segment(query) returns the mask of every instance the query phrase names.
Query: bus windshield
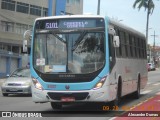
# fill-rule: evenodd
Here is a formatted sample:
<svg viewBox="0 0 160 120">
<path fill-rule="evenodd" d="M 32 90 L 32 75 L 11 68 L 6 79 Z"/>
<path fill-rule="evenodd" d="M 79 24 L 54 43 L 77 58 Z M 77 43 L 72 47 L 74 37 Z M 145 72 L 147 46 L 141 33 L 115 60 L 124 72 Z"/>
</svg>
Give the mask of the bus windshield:
<svg viewBox="0 0 160 120">
<path fill-rule="evenodd" d="M 47 32 L 40 31 L 36 34 L 35 39 L 34 48 L 34 66 L 38 71 L 46 73 L 54 73 L 58 72 L 73 73 L 78 73 L 82 74 L 94 72 L 102 68 L 104 64 L 105 59 L 104 50 L 104 32 L 100 31 L 94 32 L 96 31 L 90 32 L 84 32 L 86 31 L 80 32 L 68 32 L 70 33 L 62 32 L 57 33 L 46 31 Z"/>
<path fill-rule="evenodd" d="M 92 27 L 94 28 L 90 28 L 68 29 L 36 29 L 35 32 L 34 40 L 33 55 L 33 65 L 35 69 L 42 73 L 55 74 L 57 73 L 82 74 L 92 73 L 97 71 L 104 67 L 105 59 L 105 54 L 104 50 L 105 48 L 104 44 L 105 38 L 104 32 L 104 27 Z"/>
</svg>

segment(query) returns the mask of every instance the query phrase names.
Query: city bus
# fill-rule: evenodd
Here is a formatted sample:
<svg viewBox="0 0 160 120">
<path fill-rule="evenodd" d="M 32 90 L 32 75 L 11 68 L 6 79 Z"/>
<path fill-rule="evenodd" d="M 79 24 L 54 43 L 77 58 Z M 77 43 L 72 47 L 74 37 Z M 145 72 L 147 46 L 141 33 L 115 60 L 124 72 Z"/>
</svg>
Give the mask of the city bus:
<svg viewBox="0 0 160 120">
<path fill-rule="evenodd" d="M 105 103 L 112 102 L 115 106 L 119 104 L 121 97 L 132 93 L 135 98 L 140 98 L 140 89 L 142 89 L 146 86 L 147 80 L 147 66 L 146 43 L 145 36 L 139 32 L 131 28 L 105 17 L 97 15 L 71 15 L 67 16 L 56 16 L 37 18 L 34 24 L 31 45 L 30 66 L 32 78 L 32 98 L 35 103 L 43 103 L 50 102 L 53 109 L 58 109 L 62 108 L 64 104 L 68 103 L 73 104 L 71 103 L 88 102 Z"/>
</svg>

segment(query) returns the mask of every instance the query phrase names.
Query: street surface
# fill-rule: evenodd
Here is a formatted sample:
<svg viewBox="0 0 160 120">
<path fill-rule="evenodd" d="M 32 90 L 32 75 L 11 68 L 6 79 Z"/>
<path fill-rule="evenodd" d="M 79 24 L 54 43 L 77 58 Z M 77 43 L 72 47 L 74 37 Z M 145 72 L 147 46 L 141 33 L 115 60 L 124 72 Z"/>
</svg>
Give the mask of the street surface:
<svg viewBox="0 0 160 120">
<path fill-rule="evenodd" d="M 71 120 L 76 118 L 77 120 L 84 119 L 89 120 L 87 119 L 98 120 L 106 120 L 110 119 L 111 120 L 115 119 L 116 120 L 120 120 L 114 115 L 121 114 L 126 110 L 131 109 L 139 109 L 136 111 L 142 111 L 146 109 L 148 109 L 150 111 L 156 111 L 156 109 L 158 110 L 159 108 L 155 108 L 150 101 L 149 105 L 145 108 L 144 106 L 139 108 L 136 107 L 147 101 L 154 99 L 157 95 L 160 95 L 160 70 L 155 70 L 157 71 L 150 71 L 148 74 L 148 82 L 146 87 L 144 88 L 146 89 L 141 90 L 141 94 L 140 99 L 133 99 L 131 95 L 124 97 L 121 102 L 119 107 L 114 109 L 116 109 L 120 112 L 103 110 L 104 109 L 104 105 L 96 105 L 95 103 L 89 104 L 67 105 L 61 110 L 56 111 L 51 108 L 50 103 L 38 104 L 34 104 L 36 103 L 32 102 L 31 96 L 21 95 L 11 95 L 7 97 L 3 97 L 0 90 L 0 111 L 14 111 L 23 112 L 27 111 L 36 112 L 40 111 L 41 112 L 48 112 L 53 115 L 51 116 L 56 120 Z M 156 106 L 160 106 L 160 102 L 159 102 Z M 51 119 L 51 117 L 47 117 L 49 118 L 44 118 L 47 119 Z M 160 97 L 156 98 L 160 101 L 160 99 Z M 38 119 L 44 119 L 42 118 L 35 118 Z M 17 118 L 14 119 L 17 120 Z"/>
</svg>

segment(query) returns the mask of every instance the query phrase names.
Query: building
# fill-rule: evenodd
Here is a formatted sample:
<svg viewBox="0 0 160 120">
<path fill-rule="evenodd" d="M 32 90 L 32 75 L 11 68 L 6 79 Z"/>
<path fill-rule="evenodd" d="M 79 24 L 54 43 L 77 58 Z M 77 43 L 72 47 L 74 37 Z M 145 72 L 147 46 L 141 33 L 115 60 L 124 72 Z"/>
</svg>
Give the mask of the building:
<svg viewBox="0 0 160 120">
<path fill-rule="evenodd" d="M 153 63 L 157 66 L 155 67 L 160 67 L 160 46 L 152 46 L 148 45 L 147 54 L 148 59 L 147 57 L 148 61 L 149 62 Z"/>
<path fill-rule="evenodd" d="M 23 35 L 26 30 L 32 30 L 32 28 L 35 18 L 40 17 L 48 16 L 48 3 L 52 0 L 4 0 L 0 0 L 0 77 L 3 77 L 10 73 L 17 68 L 24 66 L 28 63 L 28 56 L 24 55 L 22 49 Z M 83 12 L 83 0 L 53 0 L 52 3 L 52 10 L 51 10 L 53 17 L 54 15 L 73 14 L 82 14 Z M 29 54 L 29 49 L 28 52 Z"/>
</svg>

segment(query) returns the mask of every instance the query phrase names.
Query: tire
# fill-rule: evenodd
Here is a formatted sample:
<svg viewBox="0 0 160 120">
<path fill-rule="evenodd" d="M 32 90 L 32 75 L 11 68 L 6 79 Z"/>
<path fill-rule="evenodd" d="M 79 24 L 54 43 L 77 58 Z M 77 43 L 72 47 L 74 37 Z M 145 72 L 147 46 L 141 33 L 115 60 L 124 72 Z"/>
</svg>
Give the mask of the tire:
<svg viewBox="0 0 160 120">
<path fill-rule="evenodd" d="M 6 93 L 2 93 L 3 96 L 8 96 L 8 94 Z"/>
<path fill-rule="evenodd" d="M 61 103 L 51 102 L 51 105 L 52 109 L 61 109 L 62 108 L 62 104 Z"/>
<path fill-rule="evenodd" d="M 119 106 L 121 98 L 121 81 L 119 80 L 117 91 L 117 93 L 116 97 L 114 101 L 113 100 L 111 104 L 113 108 L 114 105 L 115 106 Z"/>
<path fill-rule="evenodd" d="M 139 78 L 137 86 L 137 92 L 136 90 L 133 94 L 135 95 L 133 95 L 135 99 L 139 99 L 140 97 L 140 78 Z"/>
</svg>

